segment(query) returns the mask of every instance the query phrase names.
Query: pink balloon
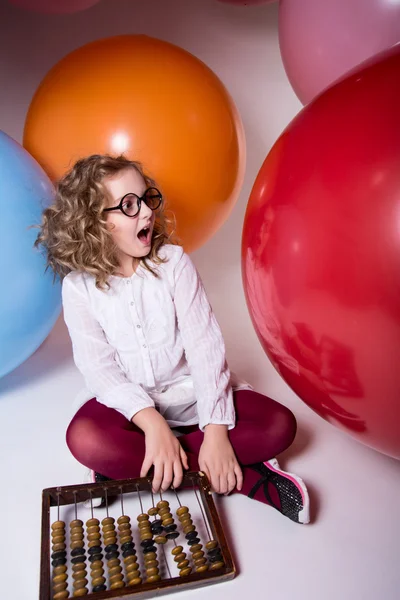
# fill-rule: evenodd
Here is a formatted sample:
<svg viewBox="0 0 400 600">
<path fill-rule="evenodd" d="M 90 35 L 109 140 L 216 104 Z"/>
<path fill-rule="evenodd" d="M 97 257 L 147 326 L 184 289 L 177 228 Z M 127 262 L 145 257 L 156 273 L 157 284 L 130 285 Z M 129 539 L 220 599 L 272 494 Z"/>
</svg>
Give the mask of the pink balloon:
<svg viewBox="0 0 400 600">
<path fill-rule="evenodd" d="M 400 2 L 396 0 L 281 0 L 279 11 L 279 38 L 282 57 L 287 76 L 295 92 L 302 103 L 307 103 L 336 80 L 365 60 L 389 48 L 400 41 Z"/>
<path fill-rule="evenodd" d="M 99 0 L 9 0 L 10 3 L 20 8 L 22 8 L 36 12 L 51 14 L 69 14 L 87 9 L 98 3 Z"/>
<path fill-rule="evenodd" d="M 236 5 L 258 5 L 270 3 L 276 1 L 274 0 L 217 0 L 222 3 L 226 3 Z"/>
</svg>

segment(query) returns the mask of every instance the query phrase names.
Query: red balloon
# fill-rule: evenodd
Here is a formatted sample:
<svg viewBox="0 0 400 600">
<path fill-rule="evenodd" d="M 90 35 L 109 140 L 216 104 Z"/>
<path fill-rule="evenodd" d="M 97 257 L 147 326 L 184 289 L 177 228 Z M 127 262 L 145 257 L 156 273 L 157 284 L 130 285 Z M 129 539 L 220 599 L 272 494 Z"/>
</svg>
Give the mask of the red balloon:
<svg viewBox="0 0 400 600">
<path fill-rule="evenodd" d="M 249 199 L 244 225 L 242 245 L 242 271 L 247 302 L 254 326 L 264 349 L 279 372 L 300 398 L 325 419 L 345 430 L 360 441 L 386 454 L 400 459 L 400 79 L 400 45 L 368 61 L 321 95 L 299 113 L 275 144 L 260 170 Z"/>
</svg>

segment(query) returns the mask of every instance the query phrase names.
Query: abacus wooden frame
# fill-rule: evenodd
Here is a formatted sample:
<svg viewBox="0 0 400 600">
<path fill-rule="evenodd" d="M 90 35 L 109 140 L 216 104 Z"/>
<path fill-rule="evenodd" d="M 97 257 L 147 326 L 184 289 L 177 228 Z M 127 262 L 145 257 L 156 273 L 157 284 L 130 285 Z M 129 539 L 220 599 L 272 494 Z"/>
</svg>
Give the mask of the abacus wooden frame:
<svg viewBox="0 0 400 600">
<path fill-rule="evenodd" d="M 180 489 L 192 488 L 194 483 L 200 494 L 204 511 L 206 515 L 211 533 L 220 546 L 225 566 L 220 569 L 203 573 L 193 573 L 184 578 L 179 576 L 163 580 L 156 583 L 143 583 L 136 587 L 127 587 L 119 589 L 87 594 L 85 598 L 100 600 L 123 598 L 148 598 L 182 590 L 200 587 L 233 579 L 237 573 L 213 499 L 207 477 L 201 472 L 186 472 Z M 122 493 L 128 493 L 140 491 L 151 492 L 151 478 L 134 478 L 136 479 L 112 480 L 100 483 L 93 483 L 49 488 L 42 490 L 42 525 L 40 581 L 40 591 L 39 600 L 51 600 L 50 531 L 50 507 L 75 504 L 75 497 L 77 502 L 88 501 L 91 492 L 92 498 L 103 497 L 106 488 L 109 497 L 120 495 L 122 487 Z"/>
</svg>

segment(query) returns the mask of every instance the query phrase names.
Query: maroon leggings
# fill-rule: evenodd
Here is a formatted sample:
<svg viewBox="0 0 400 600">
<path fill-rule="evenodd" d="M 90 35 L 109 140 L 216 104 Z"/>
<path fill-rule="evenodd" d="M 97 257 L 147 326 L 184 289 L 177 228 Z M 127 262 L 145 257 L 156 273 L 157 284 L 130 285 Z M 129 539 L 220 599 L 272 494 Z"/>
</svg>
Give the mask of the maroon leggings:
<svg viewBox="0 0 400 600">
<path fill-rule="evenodd" d="M 74 457 L 85 466 L 113 479 L 118 479 L 139 477 L 145 453 L 145 440 L 143 432 L 116 410 L 107 407 L 93 398 L 80 408 L 69 425 L 66 436 L 67 444 Z M 250 390 L 241 390 L 234 393 L 234 400 L 237 420 L 236 425 L 229 433 L 229 438 L 243 471 L 244 479 L 241 493 L 247 495 L 261 476 L 255 471 L 247 466 L 266 461 L 280 453 L 290 446 L 294 439 L 296 431 L 296 419 L 288 408 L 265 396 Z M 183 434 L 178 439 L 187 454 L 190 469 L 195 471 L 199 468 L 197 459 L 204 435 L 197 426 L 179 428 Z M 260 488 L 255 498 L 268 503 Z"/>
</svg>

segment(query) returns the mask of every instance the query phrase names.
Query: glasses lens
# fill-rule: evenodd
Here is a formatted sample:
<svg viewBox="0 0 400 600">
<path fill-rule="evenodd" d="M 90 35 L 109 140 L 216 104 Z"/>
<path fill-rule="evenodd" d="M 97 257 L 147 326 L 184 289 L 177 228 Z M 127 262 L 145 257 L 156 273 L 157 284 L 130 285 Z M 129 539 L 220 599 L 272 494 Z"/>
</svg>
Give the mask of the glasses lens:
<svg viewBox="0 0 400 600">
<path fill-rule="evenodd" d="M 148 207 L 152 209 L 153 210 L 157 209 L 160 205 L 162 201 L 162 196 L 160 192 L 157 188 L 150 188 L 146 190 L 144 199 Z"/>
<path fill-rule="evenodd" d="M 122 209 L 125 214 L 129 216 L 135 216 L 138 212 L 138 197 L 134 194 L 128 194 L 124 199 L 122 206 Z"/>
</svg>

